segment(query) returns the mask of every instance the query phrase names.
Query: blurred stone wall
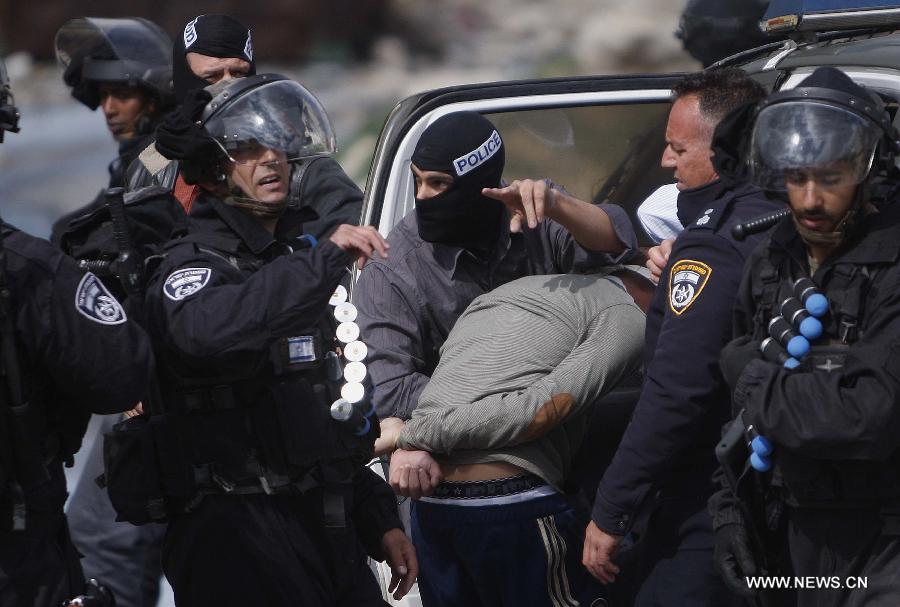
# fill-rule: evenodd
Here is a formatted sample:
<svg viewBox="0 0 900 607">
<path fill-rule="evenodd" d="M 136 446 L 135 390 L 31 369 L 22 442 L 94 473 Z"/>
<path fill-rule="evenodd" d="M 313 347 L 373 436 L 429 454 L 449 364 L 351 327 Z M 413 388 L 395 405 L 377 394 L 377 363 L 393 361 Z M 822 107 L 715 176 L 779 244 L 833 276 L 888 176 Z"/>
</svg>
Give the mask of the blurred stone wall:
<svg viewBox="0 0 900 607">
<path fill-rule="evenodd" d="M 324 52 L 347 56 L 352 59 L 366 59 L 373 41 L 382 31 L 389 0 L 207 0 L 96 0 L 76 2 L 69 0 L 40 0 L 40 6 L 23 0 L 0 0 L 0 49 L 4 54 L 25 51 L 37 59 L 53 59 L 53 37 L 60 25 L 70 18 L 81 16 L 119 17 L 134 16 L 147 18 L 157 23 L 174 37 L 192 17 L 205 13 L 225 13 L 239 19 L 255 32 L 254 46 L 258 53 L 274 61 L 289 62 L 307 59 L 311 52 Z"/>
<path fill-rule="evenodd" d="M 106 165 L 116 152 L 100 113 L 92 112 L 71 98 L 52 55 L 53 35 L 61 23 L 74 16 L 144 15 L 164 26 L 173 36 L 197 13 L 220 12 L 234 15 L 253 29 L 259 72 L 277 71 L 302 82 L 322 100 L 338 135 L 339 160 L 349 175 L 363 186 L 380 129 L 392 107 L 404 97 L 428 89 L 457 84 L 572 75 L 690 71 L 700 64 L 686 54 L 674 34 L 685 0 L 323 0 L 223 0 L 216 2 L 157 0 L 68 0 L 0 0 L 0 41 L 18 105 L 22 111 L 22 133 L 9 136 L 0 149 L 0 194 L 4 215 L 37 234 L 47 234 L 50 220 L 89 201 L 106 180 Z"/>
</svg>

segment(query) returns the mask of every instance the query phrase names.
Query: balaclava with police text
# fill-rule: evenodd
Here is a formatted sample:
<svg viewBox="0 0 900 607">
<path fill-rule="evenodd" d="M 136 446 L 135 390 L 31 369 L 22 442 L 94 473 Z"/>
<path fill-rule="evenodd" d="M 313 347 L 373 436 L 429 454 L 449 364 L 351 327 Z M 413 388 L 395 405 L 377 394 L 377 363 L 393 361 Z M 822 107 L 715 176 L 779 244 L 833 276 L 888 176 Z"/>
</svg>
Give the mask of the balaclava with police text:
<svg viewBox="0 0 900 607">
<path fill-rule="evenodd" d="M 440 118 L 424 130 L 412 156 L 412 163 L 421 171 L 437 171 L 447 173 L 455 180 L 447 190 L 429 199 L 415 199 L 416 217 L 420 236 L 424 241 L 459 246 L 477 253 L 486 253 L 497 238 L 499 221 L 503 215 L 504 206 L 501 202 L 482 196 L 481 189 L 499 187 L 505 161 L 505 150 L 501 137 L 492 123 L 477 112 L 458 112 Z"/>
<path fill-rule="evenodd" d="M 190 90 L 206 87 L 209 83 L 194 74 L 187 63 L 186 55 L 189 51 L 212 57 L 223 58 L 236 58 L 248 61 L 250 65 L 250 70 L 247 75 L 255 74 L 251 33 L 249 29 L 236 20 L 226 15 L 210 14 L 198 16 L 186 24 L 181 37 L 176 39 L 173 49 L 173 83 L 176 100 L 180 104 Z"/>
</svg>

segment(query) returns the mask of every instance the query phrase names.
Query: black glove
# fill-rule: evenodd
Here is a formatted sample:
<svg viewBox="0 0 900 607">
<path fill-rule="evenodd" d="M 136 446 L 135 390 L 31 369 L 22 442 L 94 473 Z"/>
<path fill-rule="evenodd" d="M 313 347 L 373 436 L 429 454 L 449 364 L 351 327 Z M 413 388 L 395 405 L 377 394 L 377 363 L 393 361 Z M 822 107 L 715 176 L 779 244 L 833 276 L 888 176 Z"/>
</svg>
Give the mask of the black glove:
<svg viewBox="0 0 900 607">
<path fill-rule="evenodd" d="M 748 336 L 743 336 L 728 343 L 723 349 L 720 355 L 720 366 L 723 376 L 729 387 L 733 390 L 740 376 L 744 369 L 752 360 L 761 359 L 760 342 L 753 340 Z"/>
<path fill-rule="evenodd" d="M 185 182 L 189 184 L 217 181 L 222 150 L 199 122 L 205 107 L 211 99 L 210 93 L 204 89 L 194 89 L 187 94 L 181 106 L 166 116 L 156 131 L 156 148 L 164 157 L 180 161 L 180 171 Z"/>
<path fill-rule="evenodd" d="M 714 560 L 725 583 L 731 591 L 744 598 L 754 598 L 757 594 L 757 590 L 749 587 L 746 577 L 758 575 L 758 567 L 750 546 L 749 540 L 745 526 L 739 523 L 729 523 L 716 530 L 715 535 Z"/>
</svg>

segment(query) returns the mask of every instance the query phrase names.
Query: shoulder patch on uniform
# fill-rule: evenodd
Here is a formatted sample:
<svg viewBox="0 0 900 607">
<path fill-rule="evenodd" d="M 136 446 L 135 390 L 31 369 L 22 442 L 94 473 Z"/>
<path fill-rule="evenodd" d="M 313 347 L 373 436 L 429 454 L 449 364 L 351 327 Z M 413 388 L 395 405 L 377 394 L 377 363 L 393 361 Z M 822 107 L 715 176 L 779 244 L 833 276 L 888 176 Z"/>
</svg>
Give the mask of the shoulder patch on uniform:
<svg viewBox="0 0 900 607">
<path fill-rule="evenodd" d="M 670 309 L 677 315 L 681 315 L 695 302 L 706 285 L 712 272 L 712 268 L 705 263 L 697 261 L 684 259 L 677 262 L 671 267 L 669 283 L 669 299 Z"/>
<path fill-rule="evenodd" d="M 206 286 L 210 279 L 212 272 L 211 268 L 185 268 L 172 273 L 168 277 L 165 281 L 163 288 L 165 296 L 174 301 L 180 301 L 194 294 Z"/>
<path fill-rule="evenodd" d="M 124 323 L 127 319 L 124 309 L 115 297 L 110 293 L 99 279 L 92 273 L 88 272 L 82 278 L 76 291 L 75 304 L 76 309 L 79 313 L 93 321 L 101 324 L 114 325 Z"/>
</svg>

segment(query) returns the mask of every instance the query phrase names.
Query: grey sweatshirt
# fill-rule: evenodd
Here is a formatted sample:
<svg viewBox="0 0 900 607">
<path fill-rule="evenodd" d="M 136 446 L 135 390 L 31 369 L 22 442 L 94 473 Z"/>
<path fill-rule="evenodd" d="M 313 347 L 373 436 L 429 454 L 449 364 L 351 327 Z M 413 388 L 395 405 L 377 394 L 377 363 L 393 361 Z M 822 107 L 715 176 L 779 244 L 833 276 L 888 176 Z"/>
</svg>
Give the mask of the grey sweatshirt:
<svg viewBox="0 0 900 607">
<path fill-rule="evenodd" d="M 398 438 L 398 447 L 430 451 L 443 464 L 461 464 L 506 461 L 538 475 L 559 490 L 569 471 L 572 457 L 583 437 L 591 405 L 622 378 L 638 369 L 644 337 L 645 316 L 616 278 L 599 275 L 546 275 L 521 278 L 478 297 L 463 313 L 441 349 L 440 362 L 420 397 L 418 406 Z"/>
</svg>

